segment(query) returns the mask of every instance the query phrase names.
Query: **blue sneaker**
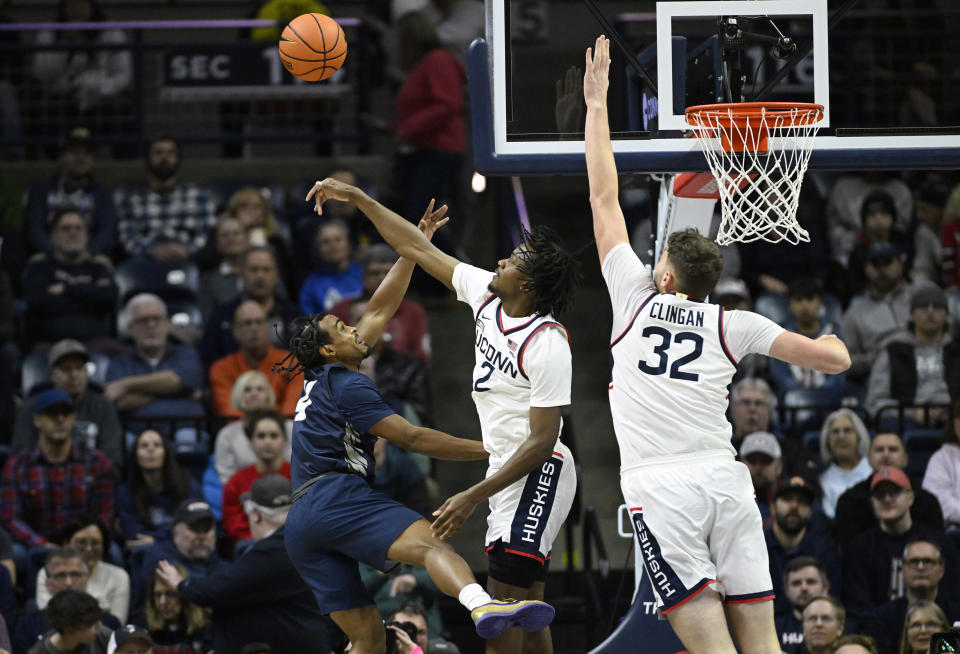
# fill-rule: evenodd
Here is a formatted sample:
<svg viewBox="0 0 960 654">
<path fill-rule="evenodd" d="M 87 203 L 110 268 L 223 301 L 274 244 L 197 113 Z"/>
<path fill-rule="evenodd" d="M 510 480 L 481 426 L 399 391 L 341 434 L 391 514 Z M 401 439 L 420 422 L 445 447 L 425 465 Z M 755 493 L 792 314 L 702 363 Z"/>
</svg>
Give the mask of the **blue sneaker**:
<svg viewBox="0 0 960 654">
<path fill-rule="evenodd" d="M 529 632 L 538 631 L 548 626 L 554 619 L 555 611 L 552 606 L 541 601 L 533 600 L 523 600 L 519 601 L 510 599 L 500 600 L 494 600 L 475 609 L 471 612 L 471 616 L 475 623 L 477 633 L 481 638 L 488 639 L 496 637 L 510 627 L 519 627 L 524 631 Z"/>
</svg>

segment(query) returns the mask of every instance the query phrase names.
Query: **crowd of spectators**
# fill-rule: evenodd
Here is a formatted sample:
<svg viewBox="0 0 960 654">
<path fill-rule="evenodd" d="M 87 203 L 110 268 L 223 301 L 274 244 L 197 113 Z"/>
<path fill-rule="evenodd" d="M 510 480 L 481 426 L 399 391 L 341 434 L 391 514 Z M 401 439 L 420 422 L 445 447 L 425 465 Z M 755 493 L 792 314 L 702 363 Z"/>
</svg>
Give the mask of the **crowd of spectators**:
<svg viewBox="0 0 960 654">
<path fill-rule="evenodd" d="M 180 147 L 172 138 L 159 138 L 148 148 L 146 185 L 108 189 L 94 181 L 96 145 L 88 129 L 70 131 L 53 181 L 39 181 L 27 190 L 23 236 L 29 255 L 15 286 L 6 271 L 0 273 L 20 307 L 4 350 L 22 370 L 7 399 L 16 399 L 15 418 L 0 425 L 4 464 L 0 490 L 0 610 L 13 652 L 99 651 L 111 639 L 151 643 L 154 652 L 240 651 L 248 642 L 266 642 L 270 652 L 292 652 L 338 647 L 342 634 L 318 610 L 312 595 L 291 567 L 283 548 L 282 527 L 290 500 L 290 438 L 303 378 L 279 375 L 272 367 L 286 356 L 286 328 L 297 314 L 336 309 L 353 318 L 398 257 L 383 243 L 356 243 L 346 220 L 336 217 L 313 224 L 314 268 L 300 280 L 290 256 L 289 229 L 269 210 L 260 187 L 241 187 L 218 208 L 209 189 L 179 180 Z M 430 339 L 425 310 L 414 300 L 405 300 L 365 368 L 399 412 L 415 421 L 432 423 L 428 370 Z M 378 487 L 426 515 L 437 499 L 429 461 L 394 447 L 377 447 Z M 407 608 L 411 624 L 432 615 L 430 638 L 444 643 L 435 587 L 427 600 L 417 592 Z M 384 583 L 371 579 L 372 593 Z M 429 580 L 405 585 L 428 587 Z"/>
</svg>

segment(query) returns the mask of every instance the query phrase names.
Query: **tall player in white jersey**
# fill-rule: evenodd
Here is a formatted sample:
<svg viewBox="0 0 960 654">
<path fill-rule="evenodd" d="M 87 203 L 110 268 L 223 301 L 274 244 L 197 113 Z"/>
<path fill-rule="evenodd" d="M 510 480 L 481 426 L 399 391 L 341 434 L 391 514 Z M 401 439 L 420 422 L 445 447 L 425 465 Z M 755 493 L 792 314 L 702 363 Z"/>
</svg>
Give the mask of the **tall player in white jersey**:
<svg viewBox="0 0 960 654">
<path fill-rule="evenodd" d="M 851 365 L 846 346 L 832 334 L 814 340 L 785 330 L 764 317 L 745 311 L 728 311 L 703 301 L 714 288 L 723 265 L 716 245 L 692 229 L 671 234 L 652 277 L 631 249 L 618 197 L 617 173 L 610 140 L 606 101 L 609 67 L 609 41 L 601 36 L 587 53 L 584 92 L 587 109 L 585 147 L 596 242 L 613 309 L 612 364 L 609 399 L 621 456 L 621 487 L 632 516 L 646 570 L 656 594 L 659 607 L 690 654 L 735 654 L 731 633 L 744 654 L 779 654 L 781 650 L 774 627 L 773 594 L 760 518 L 747 468 L 735 460 L 731 426 L 725 419 L 728 389 L 739 359 L 750 353 L 759 353 L 835 375 Z"/>
<path fill-rule="evenodd" d="M 328 178 L 316 184 L 312 192 L 318 207 L 328 198 L 350 202 L 367 216 L 387 242 L 402 255 L 457 292 L 458 299 L 470 305 L 475 318 L 475 362 L 471 391 L 480 419 L 484 448 L 490 454 L 486 479 L 447 499 L 434 514 L 433 533 L 442 539 L 453 535 L 481 501 L 489 500 L 490 511 L 485 542 L 489 561 L 488 589 L 495 598 L 542 599 L 551 546 L 572 506 L 577 483 L 571 451 L 559 440 L 562 408 L 570 403 L 572 367 L 570 341 L 565 328 L 552 317 L 569 305 L 580 275 L 574 257 L 560 246 L 558 234 L 540 225 L 524 235 L 523 242 L 491 272 L 465 264 L 437 249 L 413 224 L 374 201 L 359 189 Z M 514 627 L 487 641 L 486 654 L 550 654 L 553 650 L 549 629 L 524 633 Z"/>
</svg>

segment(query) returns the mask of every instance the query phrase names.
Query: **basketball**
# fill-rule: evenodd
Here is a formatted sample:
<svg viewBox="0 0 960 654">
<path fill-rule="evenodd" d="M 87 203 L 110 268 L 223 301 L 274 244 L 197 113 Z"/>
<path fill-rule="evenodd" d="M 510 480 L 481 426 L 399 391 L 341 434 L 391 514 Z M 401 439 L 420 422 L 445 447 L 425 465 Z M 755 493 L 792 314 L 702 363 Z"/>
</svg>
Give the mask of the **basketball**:
<svg viewBox="0 0 960 654">
<path fill-rule="evenodd" d="M 278 48 L 284 67 L 294 76 L 304 80 L 314 82 L 326 79 L 335 73 L 343 65 L 347 51 L 347 44 L 343 30 L 337 22 L 328 16 L 317 13 L 307 13 L 294 18 L 283 30 Z"/>
</svg>

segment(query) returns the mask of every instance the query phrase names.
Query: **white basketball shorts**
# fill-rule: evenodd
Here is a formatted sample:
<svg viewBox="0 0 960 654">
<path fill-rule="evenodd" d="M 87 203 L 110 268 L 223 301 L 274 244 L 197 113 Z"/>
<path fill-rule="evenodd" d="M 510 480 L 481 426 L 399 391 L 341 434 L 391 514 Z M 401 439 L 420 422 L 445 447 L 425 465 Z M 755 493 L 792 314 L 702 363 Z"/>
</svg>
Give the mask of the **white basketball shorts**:
<svg viewBox="0 0 960 654">
<path fill-rule="evenodd" d="M 500 538 L 505 544 L 507 552 L 529 557 L 544 563 L 548 558 L 554 541 L 572 506 L 576 489 L 576 475 L 572 454 L 566 446 L 558 441 L 551 458 L 530 473 L 493 496 L 489 500 L 490 511 L 485 543 L 488 552 Z M 487 477 L 497 472 L 497 468 L 488 468 Z"/>
<path fill-rule="evenodd" d="M 687 601 L 705 588 L 712 586 L 723 595 L 726 603 L 750 602 L 774 599 L 761 517 L 756 502 L 749 472 L 746 466 L 724 453 L 701 456 L 668 457 L 662 461 L 632 468 L 621 474 L 621 488 L 630 511 L 646 572 L 651 581 L 661 613 L 666 613 Z"/>
</svg>

